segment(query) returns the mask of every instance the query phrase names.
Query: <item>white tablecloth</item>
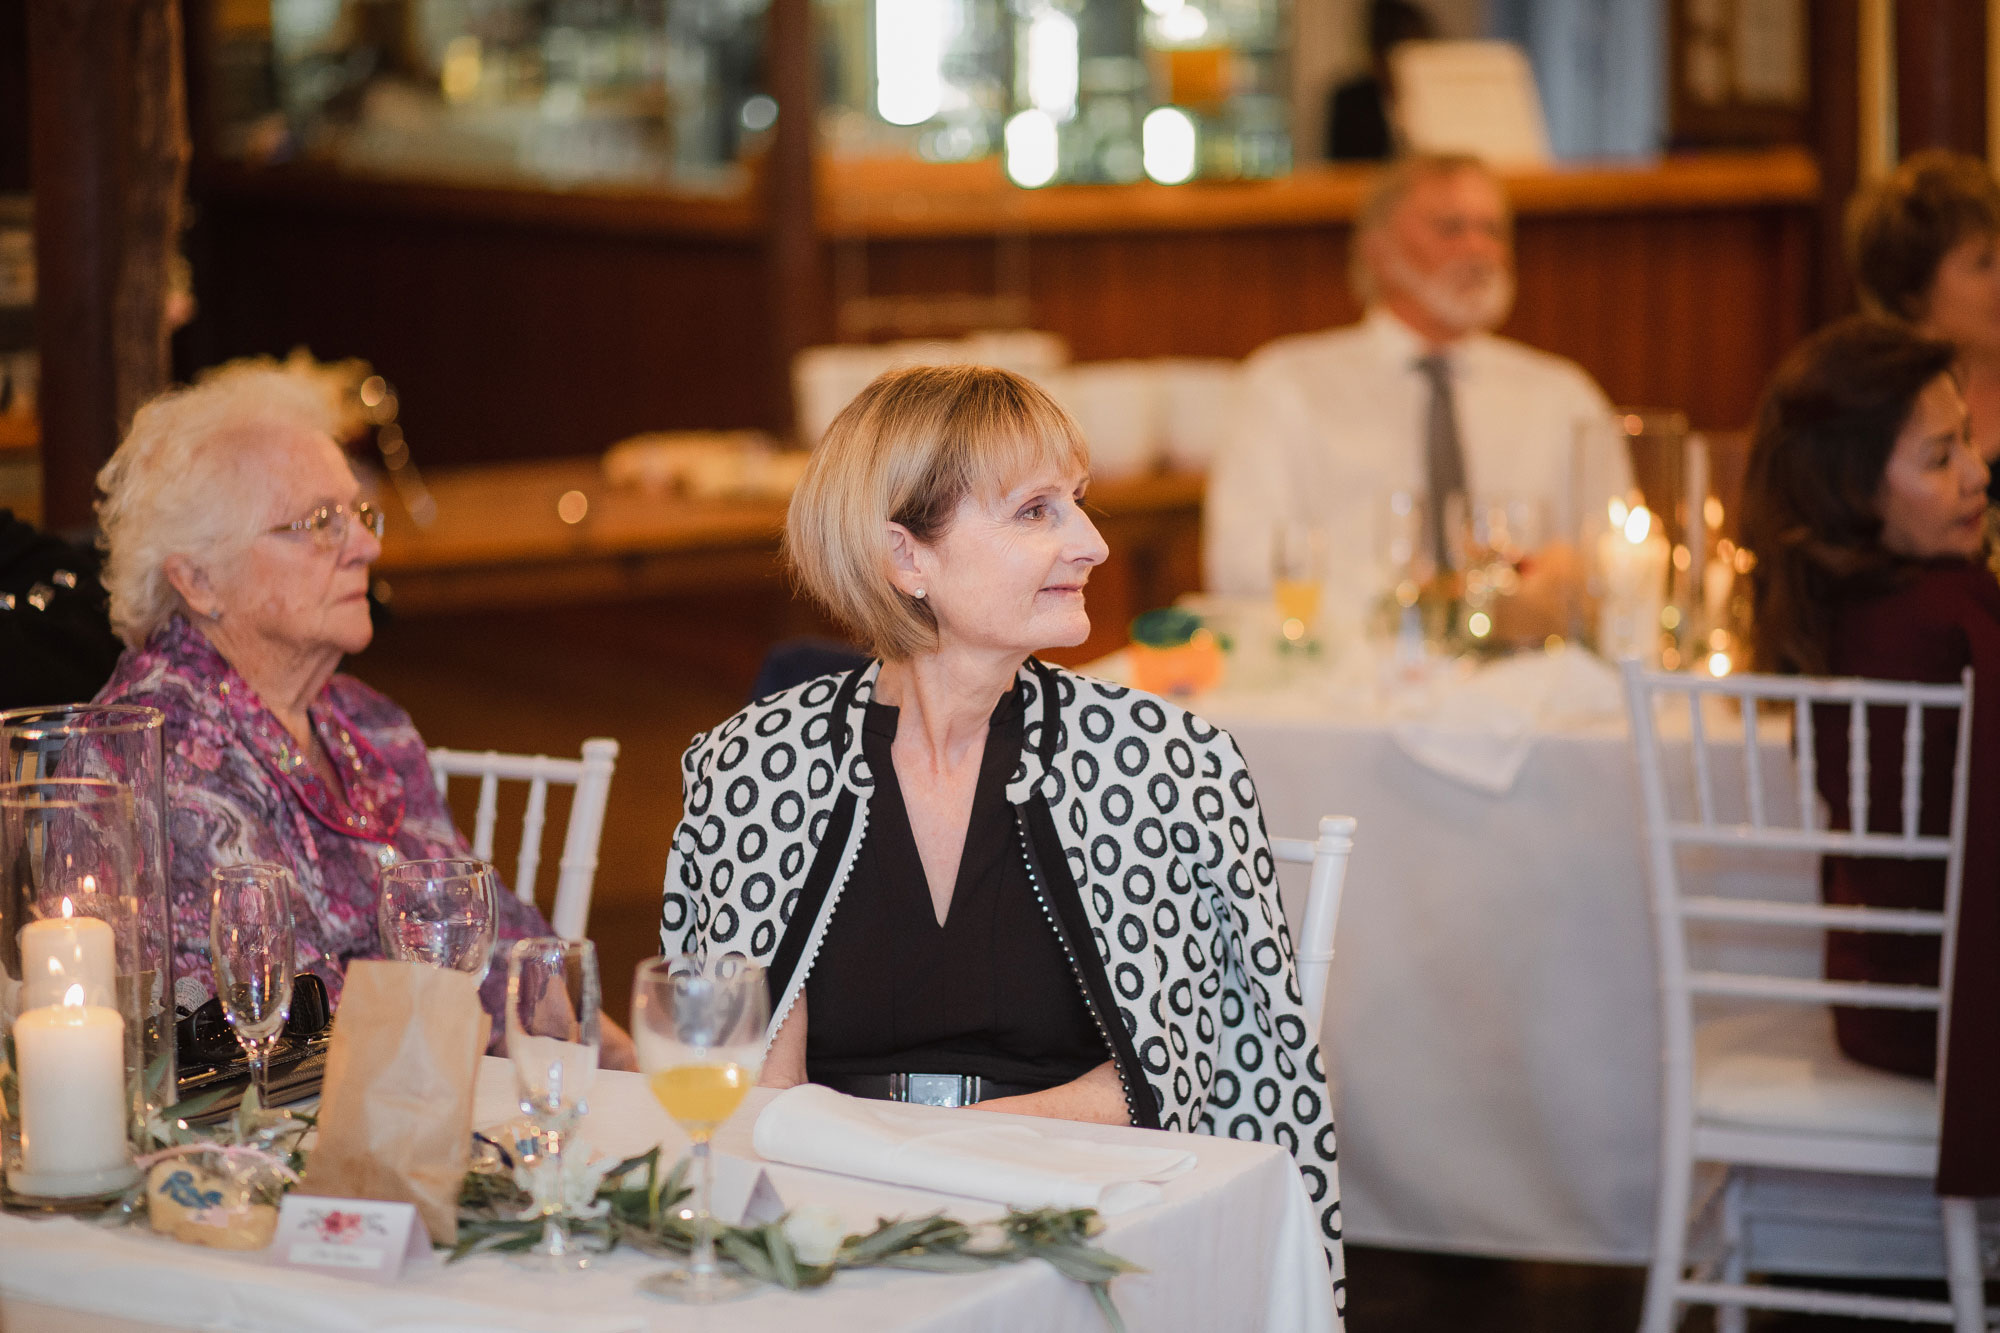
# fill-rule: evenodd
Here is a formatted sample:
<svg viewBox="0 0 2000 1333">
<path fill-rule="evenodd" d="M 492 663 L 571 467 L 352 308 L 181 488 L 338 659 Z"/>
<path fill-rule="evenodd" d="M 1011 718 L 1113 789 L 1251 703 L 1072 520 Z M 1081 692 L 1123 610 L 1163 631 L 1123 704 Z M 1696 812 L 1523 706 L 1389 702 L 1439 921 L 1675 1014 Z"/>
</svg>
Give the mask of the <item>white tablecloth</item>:
<svg viewBox="0 0 2000 1333">
<path fill-rule="evenodd" d="M 1087 1291 L 1037 1262 L 966 1276 L 869 1271 L 844 1274 L 819 1292 L 775 1292 L 698 1314 L 636 1294 L 635 1284 L 661 1261 L 620 1250 L 588 1274 L 557 1277 L 526 1273 L 496 1255 L 426 1268 L 390 1286 L 269 1267 L 250 1257 L 180 1245 L 139 1229 L 107 1230 L 84 1222 L 0 1216 L 0 1325 L 11 1333 L 72 1327 L 71 1311 L 163 1328 L 412 1333 L 535 1330 L 587 1333 L 693 1327 L 720 1333 L 798 1333 L 799 1329 L 974 1333 L 1037 1329 L 1098 1333 L 1104 1325 Z M 1101 1243 L 1149 1270 L 1117 1279 L 1112 1290 L 1129 1327 L 1137 1329 L 1316 1331 L 1332 1327 L 1331 1295 L 1308 1201 L 1292 1158 L 1275 1147 L 1198 1136 L 1172 1136 L 1198 1157 L 1194 1171 L 1165 1185 L 1163 1201 L 1111 1219 Z M 768 1169 L 787 1206 L 813 1203 L 835 1209 L 854 1231 L 872 1229 L 878 1217 L 947 1211 L 967 1221 L 997 1215 L 996 1206 L 775 1165 Z M 605 1074 L 592 1096 L 591 1135 L 598 1150 L 618 1157 L 661 1142 L 678 1152 L 686 1142 L 634 1075 Z M 482 1068 L 475 1124 L 493 1124 L 514 1114 L 511 1068 L 490 1058 Z M 718 1138 L 720 1153 L 752 1160 L 750 1118 L 771 1094 L 758 1092 Z M 1035 1121 L 1039 1128 L 1088 1141 L 1158 1142 L 1155 1132 Z"/>
<path fill-rule="evenodd" d="M 1281 692 L 1217 694 L 1192 706 L 1234 734 L 1253 772 L 1271 833 L 1308 837 L 1324 813 L 1358 816 L 1323 1034 L 1336 1096 L 1347 1239 L 1413 1248 L 1640 1263 L 1649 1255 L 1658 1152 L 1659 1048 L 1654 962 L 1635 760 L 1620 716 L 1533 727 L 1525 759 L 1504 795 L 1477 789 L 1418 762 L 1396 734 L 1409 717 L 1351 678 Z M 1719 866 L 1737 885 L 1796 900 L 1813 895 L 1809 863 L 1795 860 Z M 1794 936 L 1751 946 L 1796 974 L 1815 968 L 1817 940 Z M 1791 802 L 1782 732 L 1763 740 L 1769 799 Z M 1286 869 L 1287 918 L 1302 920 L 1304 878 Z M 1716 774 L 1725 794 L 1741 775 L 1724 766 Z"/>
</svg>

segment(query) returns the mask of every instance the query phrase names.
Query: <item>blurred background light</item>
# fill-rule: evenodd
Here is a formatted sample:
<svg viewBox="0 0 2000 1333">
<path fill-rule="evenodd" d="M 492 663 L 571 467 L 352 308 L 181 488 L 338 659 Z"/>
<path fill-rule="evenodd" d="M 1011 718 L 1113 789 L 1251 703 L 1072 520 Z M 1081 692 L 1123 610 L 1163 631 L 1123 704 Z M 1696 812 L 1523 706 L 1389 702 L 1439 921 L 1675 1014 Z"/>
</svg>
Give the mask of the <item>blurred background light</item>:
<svg viewBox="0 0 2000 1333">
<path fill-rule="evenodd" d="M 1146 175 L 1160 184 L 1179 184 L 1193 178 L 1197 162 L 1197 132 L 1193 119 L 1179 107 L 1155 107 L 1143 120 L 1141 130 L 1142 161 Z"/>
<path fill-rule="evenodd" d="M 943 66 L 947 40 L 946 0 L 876 0 L 876 99 L 879 116 L 893 125 L 917 125 L 930 119 L 942 109 L 945 84 Z"/>
<path fill-rule="evenodd" d="M 1045 112 L 1059 122 L 1069 121 L 1076 114 L 1079 82 L 1079 50 L 1077 25 L 1068 15 L 1053 9 L 1045 9 L 1030 21 L 1027 48 L 1029 100 L 1033 108 Z"/>
<path fill-rule="evenodd" d="M 1048 184 L 1054 177 L 1059 165 L 1058 132 L 1055 120 L 1050 114 L 1039 109 L 1030 109 L 1018 113 L 1007 121 L 1004 132 L 1004 162 L 1006 174 L 1017 186 L 1035 188 Z"/>
</svg>

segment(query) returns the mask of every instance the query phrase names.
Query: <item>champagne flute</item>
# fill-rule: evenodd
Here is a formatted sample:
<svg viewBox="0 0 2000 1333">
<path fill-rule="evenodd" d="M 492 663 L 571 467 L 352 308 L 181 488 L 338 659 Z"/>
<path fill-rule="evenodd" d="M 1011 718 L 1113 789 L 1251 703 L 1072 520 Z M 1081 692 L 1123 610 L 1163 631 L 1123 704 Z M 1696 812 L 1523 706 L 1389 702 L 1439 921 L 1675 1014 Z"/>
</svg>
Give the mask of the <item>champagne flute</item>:
<svg viewBox="0 0 2000 1333">
<path fill-rule="evenodd" d="M 640 964 L 635 978 L 632 1029 L 640 1067 L 655 1097 L 691 1137 L 697 1170 L 695 1245 L 685 1268 L 653 1275 L 640 1285 L 650 1293 L 693 1304 L 715 1303 L 748 1294 L 748 1285 L 719 1271 L 715 1255 L 710 1142 L 717 1128 L 734 1112 L 760 1075 L 769 1016 L 765 969 L 737 954 L 705 959 L 685 955 L 652 959 Z"/>
<path fill-rule="evenodd" d="M 539 1126 L 547 1160 L 535 1164 L 532 1214 L 544 1221 L 542 1241 L 524 1257 L 538 1268 L 579 1269 L 588 1266 L 589 1255 L 571 1247 L 568 1233 L 563 1155 L 568 1137 L 585 1108 L 583 1099 L 597 1076 L 600 1042 L 600 985 L 594 944 L 551 937 L 535 937 L 515 941 L 509 952 L 505 1043 L 516 1074 L 521 1109 Z"/>
<path fill-rule="evenodd" d="M 496 933 L 498 878 L 492 865 L 470 857 L 405 860 L 382 872 L 377 912 L 383 955 L 469 973 L 477 983 L 483 982 L 489 970 Z"/>
<path fill-rule="evenodd" d="M 218 868 L 211 873 L 212 895 L 210 929 L 211 965 L 224 1013 L 246 1055 L 259 1108 L 268 1106 L 268 1063 L 280 1039 L 291 1004 L 296 953 L 292 898 L 297 885 L 290 869 L 267 862 Z M 261 1116 L 260 1128 L 285 1120 L 286 1116 Z"/>
</svg>

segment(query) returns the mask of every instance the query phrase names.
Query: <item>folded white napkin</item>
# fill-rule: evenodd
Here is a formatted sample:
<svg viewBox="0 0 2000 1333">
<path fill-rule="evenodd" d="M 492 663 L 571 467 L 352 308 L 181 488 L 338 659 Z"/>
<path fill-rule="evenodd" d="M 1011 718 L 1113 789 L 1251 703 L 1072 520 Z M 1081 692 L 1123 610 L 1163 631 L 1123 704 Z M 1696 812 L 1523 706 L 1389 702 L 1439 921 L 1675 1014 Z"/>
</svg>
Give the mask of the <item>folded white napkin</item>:
<svg viewBox="0 0 2000 1333">
<path fill-rule="evenodd" d="M 1532 750 L 1537 732 L 1553 727 L 1583 725 L 1622 717 L 1622 699 L 1617 672 L 1592 654 L 1564 648 L 1553 652 L 1523 654 L 1491 664 L 1467 678 L 1441 682 L 1416 716 L 1397 722 L 1392 733 L 1397 744 L 1410 758 L 1444 776 L 1490 794 L 1502 795 L 1511 790 Z"/>
<path fill-rule="evenodd" d="M 819 1085 L 803 1084 L 781 1093 L 758 1116 L 752 1136 L 757 1153 L 768 1160 L 947 1194 L 996 1201 L 1016 1207 L 1091 1207 L 1110 1215 L 1142 1206 L 1158 1198 L 1159 1184 L 1194 1168 L 1195 1154 L 1171 1147 L 1147 1148 L 1078 1139 L 1020 1124 L 974 1120 L 963 1113 L 849 1097 Z"/>
</svg>

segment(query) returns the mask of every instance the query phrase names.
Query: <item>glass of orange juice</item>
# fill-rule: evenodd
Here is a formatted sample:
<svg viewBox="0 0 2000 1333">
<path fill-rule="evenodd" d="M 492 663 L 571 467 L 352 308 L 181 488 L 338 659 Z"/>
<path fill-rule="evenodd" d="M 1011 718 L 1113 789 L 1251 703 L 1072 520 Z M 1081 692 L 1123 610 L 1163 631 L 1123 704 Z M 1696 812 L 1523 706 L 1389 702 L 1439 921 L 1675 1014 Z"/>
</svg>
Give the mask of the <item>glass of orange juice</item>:
<svg viewBox="0 0 2000 1333">
<path fill-rule="evenodd" d="M 1273 586 L 1284 637 L 1290 643 L 1307 643 L 1320 609 L 1326 560 L 1325 532 L 1319 525 L 1286 520 L 1278 524 L 1273 533 Z"/>
<path fill-rule="evenodd" d="M 756 1083 L 761 1068 L 769 1014 L 765 969 L 738 954 L 708 958 L 684 955 L 650 959 L 638 966 L 633 993 L 632 1031 L 641 1070 L 655 1098 L 691 1137 L 696 1168 L 696 1241 L 686 1267 L 653 1275 L 641 1285 L 649 1293 L 693 1304 L 710 1304 L 748 1294 L 748 1285 L 721 1272 L 716 1260 L 711 1205 L 713 1178 L 710 1140 Z"/>
</svg>

